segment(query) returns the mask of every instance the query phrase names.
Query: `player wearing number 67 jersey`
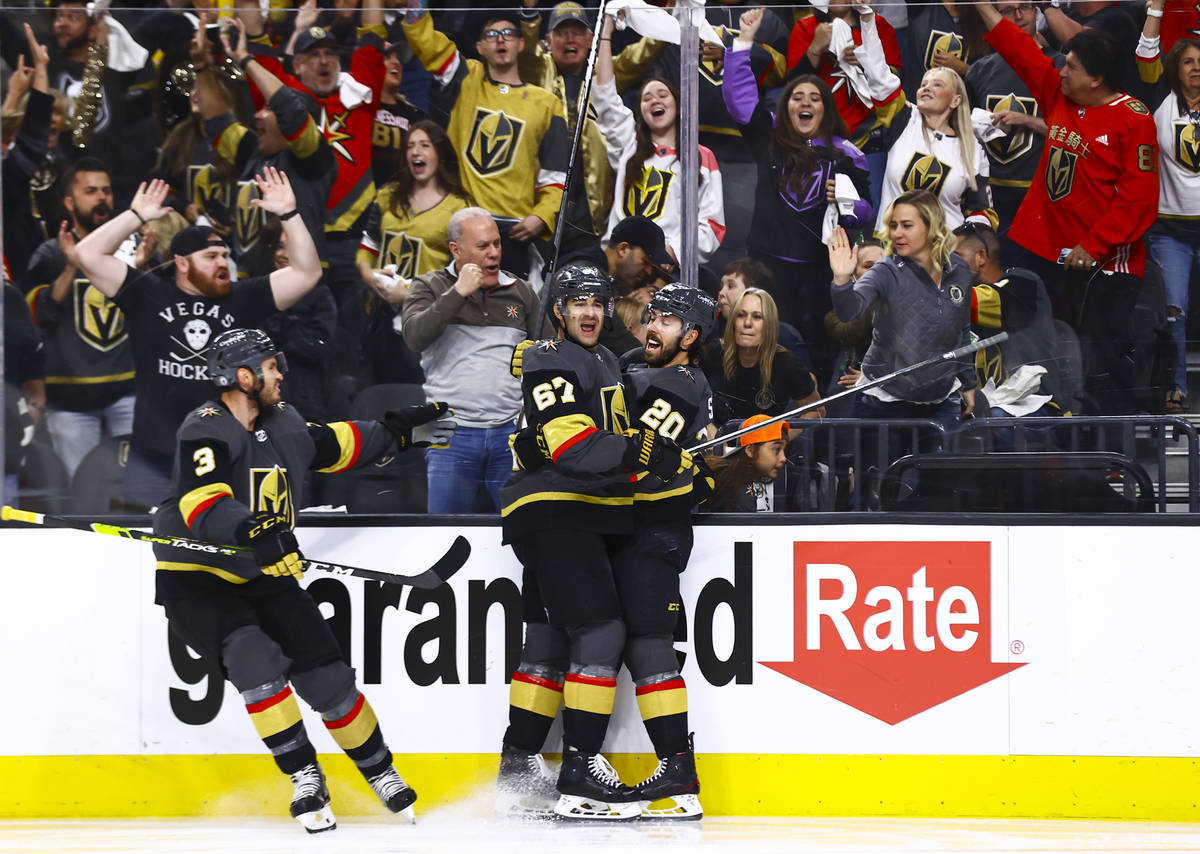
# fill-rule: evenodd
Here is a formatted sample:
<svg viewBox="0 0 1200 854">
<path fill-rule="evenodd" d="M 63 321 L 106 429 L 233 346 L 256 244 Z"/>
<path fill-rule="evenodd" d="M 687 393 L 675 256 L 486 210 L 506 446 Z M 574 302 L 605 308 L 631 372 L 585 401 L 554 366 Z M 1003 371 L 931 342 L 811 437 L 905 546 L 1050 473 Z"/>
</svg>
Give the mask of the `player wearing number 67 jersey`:
<svg viewBox="0 0 1200 854">
<path fill-rule="evenodd" d="M 658 819 L 700 819 L 699 783 L 687 718 L 687 691 L 673 643 L 678 622 L 683 618 L 679 576 L 686 568 L 693 544 L 691 511 L 713 491 L 712 475 L 697 457 L 695 464 L 666 484 L 651 476 L 640 478 L 634 489 L 635 524 L 633 533 L 624 538 L 612 561 L 627 636 L 623 660 L 634 682 L 639 709 L 658 758 L 656 769 L 635 789 L 642 799 L 642 817 Z M 655 294 L 642 319 L 647 328 L 647 344 L 622 356 L 625 386 L 635 424 L 687 445 L 706 438 L 706 429 L 712 419 L 712 394 L 704 374 L 697 366 L 703 357 L 703 342 L 715 325 L 718 306 L 714 299 L 697 288 L 670 284 Z"/>
<path fill-rule="evenodd" d="M 310 833 L 335 828 L 325 779 L 301 719 L 293 688 L 323 719 L 333 738 L 354 762 L 384 804 L 395 813 L 406 810 L 417 797 L 396 771 L 372 708 L 356 687 L 355 676 L 312 597 L 295 582 L 302 574 L 301 556 L 293 530 L 296 510 L 304 506 L 302 477 L 309 468 L 333 473 L 375 460 L 387 453 L 434 442 L 443 442 L 453 424 L 433 421 L 448 411 L 445 404 L 428 404 L 386 414 L 385 420 L 310 424 L 281 401 L 280 388 L 287 363 L 266 334 L 256 329 L 232 329 L 215 338 L 208 351 L 208 373 L 222 394 L 190 413 L 178 431 L 172 496 L 154 514 L 154 532 L 247 547 L 245 560 L 157 545 L 156 601 L 164 607 L 171 629 L 193 649 L 216 660 L 242 696 L 253 723 L 281 771 L 291 776 L 294 788 L 291 812 Z"/>
<path fill-rule="evenodd" d="M 564 337 L 535 343 L 519 352 L 525 427 L 512 441 L 518 467 L 501 491 L 504 537 L 524 566 L 522 593 L 526 635 L 520 664 L 511 681 L 510 722 L 503 741 L 497 809 L 510 813 L 532 798 L 548 805 L 549 775 L 539 755 L 559 706 L 563 702 L 563 764 L 557 779 L 556 813 L 572 818 L 608 820 L 636 818 L 642 812 L 638 793 L 622 781 L 600 753 L 612 710 L 625 636 L 610 554 L 633 530 L 633 480 L 646 470 L 669 482 L 683 469 L 691 470 L 690 456 L 652 430 L 630 429 L 616 357 L 598 343 L 604 317 L 611 315 L 615 290 L 608 274 L 592 265 L 569 265 L 556 273 L 554 313 Z"/>
</svg>

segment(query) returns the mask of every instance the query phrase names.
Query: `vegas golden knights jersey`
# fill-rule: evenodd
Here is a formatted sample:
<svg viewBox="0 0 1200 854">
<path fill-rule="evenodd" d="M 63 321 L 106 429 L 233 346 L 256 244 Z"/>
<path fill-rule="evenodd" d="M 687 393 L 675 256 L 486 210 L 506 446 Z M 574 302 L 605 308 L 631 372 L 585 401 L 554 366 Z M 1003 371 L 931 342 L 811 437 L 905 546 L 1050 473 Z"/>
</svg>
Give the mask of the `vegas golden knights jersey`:
<svg viewBox="0 0 1200 854">
<path fill-rule="evenodd" d="M 420 275 L 446 267 L 450 261 L 447 234 L 448 222 L 452 215 L 467 206 L 466 199 L 449 193 L 436 205 L 426 210 L 416 212 L 402 204 L 400 215 L 394 211 L 395 185 L 386 185 L 369 208 L 356 260 L 367 263 L 378 269 L 394 263 L 398 275 L 410 280 Z"/>
<path fill-rule="evenodd" d="M 237 527 L 251 515 L 263 512 L 284 516 L 293 527 L 298 509 L 305 507 L 304 476 L 309 469 L 333 473 L 376 460 L 394 448 L 393 435 L 376 420 L 309 424 L 285 402 L 269 408 L 259 416 L 255 431 L 248 431 L 219 400 L 207 402 L 190 413 L 178 431 L 171 497 L 154 514 L 154 532 L 164 536 L 181 536 L 219 544 L 233 544 Z M 170 585 L 169 572 L 208 572 L 232 583 L 244 583 L 261 575 L 251 555 L 232 559 L 205 552 L 155 545 L 160 588 Z"/>
<path fill-rule="evenodd" d="M 551 339 L 537 342 L 524 352 L 522 373 L 523 423 L 533 427 L 548 464 L 525 469 L 517 467 L 500 492 L 502 522 L 505 542 L 535 531 L 551 529 L 585 530 L 601 533 L 627 533 L 632 530 L 633 513 L 632 478 L 621 464 L 630 441 L 620 434 L 630 427 L 617 359 L 602 345 L 593 352 L 569 340 Z"/>
</svg>

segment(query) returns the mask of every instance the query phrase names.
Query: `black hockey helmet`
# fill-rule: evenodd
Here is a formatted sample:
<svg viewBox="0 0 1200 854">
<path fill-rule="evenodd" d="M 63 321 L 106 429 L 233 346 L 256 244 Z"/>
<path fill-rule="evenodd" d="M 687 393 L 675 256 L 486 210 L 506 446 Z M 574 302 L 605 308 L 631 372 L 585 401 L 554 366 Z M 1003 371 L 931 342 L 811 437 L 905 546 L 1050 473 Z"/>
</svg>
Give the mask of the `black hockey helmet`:
<svg viewBox="0 0 1200 854">
<path fill-rule="evenodd" d="M 213 340 L 207 351 L 208 372 L 211 380 L 220 388 L 237 387 L 237 370 L 241 367 L 249 368 L 258 378 L 263 379 L 262 363 L 269 358 L 276 358 L 280 372 L 286 373 L 287 369 L 285 356 L 264 331 L 250 328 L 235 328 L 222 333 Z"/>
<path fill-rule="evenodd" d="M 615 288 L 611 276 L 597 265 L 589 263 L 572 263 L 559 269 L 552 280 L 553 296 L 561 313 L 564 309 L 567 301 L 574 298 L 582 298 L 597 297 L 605 303 L 605 315 L 611 317 L 614 311 L 615 297 Z"/>
<path fill-rule="evenodd" d="M 719 309 L 717 301 L 706 292 L 698 288 L 678 283 L 667 285 L 655 293 L 647 307 L 643 322 L 648 322 L 654 311 L 661 312 L 679 317 L 683 323 L 681 337 L 694 328 L 699 331 L 699 340 L 704 341 L 713 329 Z"/>
</svg>

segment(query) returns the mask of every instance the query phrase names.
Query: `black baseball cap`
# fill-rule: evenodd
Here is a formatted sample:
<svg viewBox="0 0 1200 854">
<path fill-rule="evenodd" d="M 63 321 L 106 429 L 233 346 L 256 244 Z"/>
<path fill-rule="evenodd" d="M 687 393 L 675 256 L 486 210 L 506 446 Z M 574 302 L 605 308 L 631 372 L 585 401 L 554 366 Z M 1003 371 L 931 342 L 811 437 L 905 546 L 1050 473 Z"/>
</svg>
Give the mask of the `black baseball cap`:
<svg viewBox="0 0 1200 854">
<path fill-rule="evenodd" d="M 171 255 L 178 257 L 190 255 L 211 246 L 227 247 L 226 241 L 212 227 L 192 225 L 182 230 L 176 234 L 171 243 Z"/>
<path fill-rule="evenodd" d="M 642 216 L 630 216 L 620 221 L 613 229 L 609 241 L 610 246 L 625 242 L 643 249 L 652 263 L 666 271 L 677 267 L 676 261 L 668 254 L 663 230 L 654 221 Z"/>
<path fill-rule="evenodd" d="M 590 31 L 591 25 L 584 13 L 582 6 L 575 2 L 563 2 L 554 6 L 551 12 L 546 32 L 551 32 L 565 21 L 577 21 Z"/>
<path fill-rule="evenodd" d="M 299 55 L 320 44 L 328 44 L 336 47 L 338 43 L 331 33 L 323 27 L 313 26 L 301 33 L 297 38 L 294 45 L 294 54 Z"/>
</svg>

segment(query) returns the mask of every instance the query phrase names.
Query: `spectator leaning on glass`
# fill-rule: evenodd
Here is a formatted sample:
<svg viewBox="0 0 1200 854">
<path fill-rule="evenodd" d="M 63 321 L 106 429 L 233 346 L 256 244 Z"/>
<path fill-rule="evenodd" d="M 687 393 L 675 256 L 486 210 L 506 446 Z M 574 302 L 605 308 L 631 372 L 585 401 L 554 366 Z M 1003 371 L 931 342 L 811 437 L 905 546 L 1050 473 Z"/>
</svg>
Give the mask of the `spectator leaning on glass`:
<svg viewBox="0 0 1200 854">
<path fill-rule="evenodd" d="M 1081 341 L 1085 379 L 1084 414 L 1119 414 L 1133 412 L 1133 316 L 1145 269 L 1145 247 L 1141 238 L 1156 218 L 1159 197 L 1158 148 L 1154 121 L 1144 103 L 1120 91 L 1121 50 L 1111 36 L 1096 29 L 1082 29 L 1063 45 L 1067 60 L 1061 71 L 1015 23 L 1002 17 L 990 2 L 977 7 L 989 29 L 986 39 L 1022 77 L 1051 127 L 1036 175 L 1008 235 L 1025 252 L 1007 260 L 1036 273 L 1046 283 L 1057 317 L 1075 325 Z"/>
<path fill-rule="evenodd" d="M 160 179 L 140 186 L 129 208 L 89 234 L 76 247 L 79 267 L 101 294 L 113 300 L 125 315 L 136 370 L 135 393 L 141 404 L 135 407 L 132 444 L 125 474 L 126 499 L 147 508 L 159 504 L 169 493 L 175 427 L 210 394 L 205 352 L 217 333 L 234 327 L 258 325 L 277 310 L 292 306 L 321 280 L 321 266 L 311 234 L 301 219 L 287 176 L 269 167 L 258 179 L 259 197 L 254 204 L 281 218 L 288 242 L 289 267 L 231 285 L 228 264 L 228 247 L 211 228 L 192 226 L 178 233 L 172 241 L 173 267 L 170 277 L 134 271 L 118 254 L 120 246 L 136 230 L 170 212 L 163 204 L 170 187 Z"/>
<path fill-rule="evenodd" d="M 521 404 L 521 384 L 509 371 L 514 346 L 525 338 L 541 338 L 551 330 L 541 319 L 538 297 L 528 283 L 500 269 L 501 245 L 498 227 L 491 215 L 480 207 L 468 207 L 449 217 L 447 237 L 452 260 L 446 267 L 416 278 L 402 308 L 403 336 L 409 347 L 420 353 L 427 398 L 445 401 L 455 410 L 458 430 L 447 448 L 427 451 L 428 508 L 431 513 L 471 513 L 478 488 L 484 486 L 499 510 L 499 491 L 512 470 L 512 457 L 508 444 Z"/>
<path fill-rule="evenodd" d="M 1200 261 L 1200 173 L 1200 40 L 1193 37 L 1181 38 L 1174 43 L 1163 60 L 1160 54 L 1159 30 L 1162 19 L 1164 0 L 1152 0 L 1137 53 L 1143 81 L 1158 84 L 1161 101 L 1154 114 L 1160 151 L 1160 193 L 1157 220 L 1145 236 L 1152 260 L 1161 268 L 1166 291 L 1168 321 L 1176 351 L 1176 365 L 1165 403 L 1165 412 L 1175 414 L 1188 411 L 1186 332 L 1190 275 Z"/>
<path fill-rule="evenodd" d="M 857 253 L 843 229 L 837 228 L 829 244 L 829 262 L 833 274 L 831 293 L 835 311 L 842 322 L 852 320 L 876 304 L 872 341 L 862 361 L 862 383 L 968 344 L 972 280 L 968 263 L 954 254 L 956 239 L 946 224 L 941 205 L 931 193 L 918 189 L 900 195 L 886 213 L 888 232 L 885 257 L 855 280 Z M 868 390 L 858 396 L 854 415 L 865 418 L 916 418 L 936 421 L 948 431 L 973 412 L 976 381 L 973 362 L 965 358 L 956 362 L 939 363 Z"/>
</svg>

